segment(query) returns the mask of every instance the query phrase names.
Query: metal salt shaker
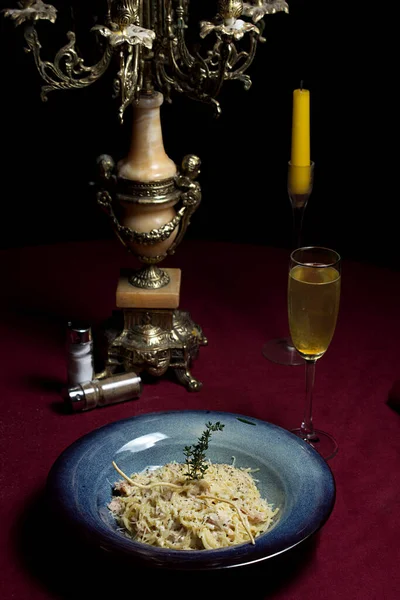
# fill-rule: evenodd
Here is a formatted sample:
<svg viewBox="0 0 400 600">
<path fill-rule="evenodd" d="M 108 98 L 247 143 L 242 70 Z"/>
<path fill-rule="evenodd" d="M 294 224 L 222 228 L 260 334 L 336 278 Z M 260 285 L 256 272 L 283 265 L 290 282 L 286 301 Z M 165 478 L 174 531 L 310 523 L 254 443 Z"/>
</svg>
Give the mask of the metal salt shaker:
<svg viewBox="0 0 400 600">
<path fill-rule="evenodd" d="M 68 324 L 67 347 L 67 376 L 68 386 L 75 386 L 93 379 L 94 375 L 93 343 L 92 336 L 91 327 L 85 324 L 81 324 L 70 322 Z"/>
</svg>

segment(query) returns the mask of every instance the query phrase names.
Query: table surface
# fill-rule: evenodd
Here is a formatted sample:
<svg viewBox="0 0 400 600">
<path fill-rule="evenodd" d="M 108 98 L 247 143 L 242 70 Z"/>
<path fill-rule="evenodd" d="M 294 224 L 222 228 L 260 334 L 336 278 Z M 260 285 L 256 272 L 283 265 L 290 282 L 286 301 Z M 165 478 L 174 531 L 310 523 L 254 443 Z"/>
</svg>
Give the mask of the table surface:
<svg viewBox="0 0 400 600">
<path fill-rule="evenodd" d="M 314 424 L 334 434 L 340 447 L 337 456 L 329 462 L 337 485 L 336 504 L 329 519 L 317 536 L 273 562 L 266 561 L 249 570 L 233 569 L 217 574 L 182 575 L 170 572 L 159 577 L 150 572 L 123 569 L 110 558 L 81 546 L 47 516 L 44 491 L 48 471 L 61 452 L 77 438 L 103 425 L 126 417 L 162 410 L 206 409 L 233 412 L 255 417 L 289 429 L 300 424 L 304 398 L 304 368 L 274 364 L 262 356 L 262 345 L 268 340 L 287 335 L 286 294 L 288 250 L 248 245 L 184 241 L 174 256 L 165 261 L 165 266 L 182 268 L 181 308 L 189 311 L 194 321 L 201 325 L 210 343 L 200 351 L 191 373 L 204 383 L 201 392 L 190 393 L 172 378 L 160 378 L 153 384 L 146 384 L 140 399 L 77 414 L 65 414 L 59 392 L 66 379 L 65 331 L 68 318 L 88 319 L 95 327 L 109 317 L 115 308 L 115 293 L 120 267 L 137 266 L 116 240 L 4 250 L 0 253 L 2 274 L 1 317 L 1 534 L 2 600 L 89 599 L 135 594 L 144 585 L 147 597 L 243 598 L 271 598 L 291 600 L 313 596 L 319 600 L 348 599 L 392 599 L 400 597 L 400 415 L 388 402 L 388 397 L 400 398 L 400 316 L 400 272 L 343 259 L 341 306 L 335 336 L 327 353 L 317 364 L 314 403 Z"/>
</svg>

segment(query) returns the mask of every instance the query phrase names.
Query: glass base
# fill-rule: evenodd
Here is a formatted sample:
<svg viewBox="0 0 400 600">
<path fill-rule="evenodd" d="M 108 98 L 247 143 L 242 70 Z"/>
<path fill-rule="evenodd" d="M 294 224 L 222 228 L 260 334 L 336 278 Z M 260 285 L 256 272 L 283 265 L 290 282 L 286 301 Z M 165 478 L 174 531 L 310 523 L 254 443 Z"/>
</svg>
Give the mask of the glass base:
<svg viewBox="0 0 400 600">
<path fill-rule="evenodd" d="M 326 461 L 332 458 L 337 454 L 338 450 L 338 445 L 334 438 L 329 434 L 320 430 L 314 430 L 314 434 L 312 438 L 307 438 L 299 427 L 292 430 L 294 434 L 301 438 L 314 448 Z"/>
<path fill-rule="evenodd" d="M 304 360 L 294 347 L 290 338 L 281 338 L 275 339 L 269 341 L 263 346 L 262 353 L 264 357 L 273 362 L 284 365 L 293 366 L 304 365 L 305 361 Z"/>
</svg>

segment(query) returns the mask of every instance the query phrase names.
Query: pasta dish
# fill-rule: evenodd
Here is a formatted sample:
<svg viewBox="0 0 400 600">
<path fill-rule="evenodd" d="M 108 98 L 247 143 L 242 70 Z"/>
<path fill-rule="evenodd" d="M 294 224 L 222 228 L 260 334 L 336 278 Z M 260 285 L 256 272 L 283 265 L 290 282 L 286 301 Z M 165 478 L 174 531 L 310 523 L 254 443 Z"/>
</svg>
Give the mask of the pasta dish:
<svg viewBox="0 0 400 600">
<path fill-rule="evenodd" d="M 203 479 L 188 480 L 186 464 L 170 463 L 158 468 L 127 476 L 113 463 L 123 480 L 116 482 L 113 487 L 113 497 L 108 507 L 115 518 L 123 533 L 137 541 L 159 547 L 180 550 L 196 550 L 224 548 L 247 542 L 254 544 L 257 537 L 272 527 L 279 509 L 274 507 L 261 497 L 250 469 L 244 469 L 226 464 L 214 464 L 209 461 Z"/>
</svg>

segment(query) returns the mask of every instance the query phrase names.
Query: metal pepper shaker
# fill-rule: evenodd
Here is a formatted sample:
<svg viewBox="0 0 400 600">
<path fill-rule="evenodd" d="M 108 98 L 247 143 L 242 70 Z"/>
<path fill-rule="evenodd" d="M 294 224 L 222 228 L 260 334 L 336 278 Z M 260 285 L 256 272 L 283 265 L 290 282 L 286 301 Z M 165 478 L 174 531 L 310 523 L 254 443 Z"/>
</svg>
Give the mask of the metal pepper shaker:
<svg viewBox="0 0 400 600">
<path fill-rule="evenodd" d="M 94 375 L 93 341 L 91 327 L 86 324 L 70 322 L 68 322 L 67 343 L 67 378 L 68 386 L 75 386 L 93 379 Z"/>
<path fill-rule="evenodd" d="M 142 392 L 142 382 L 140 377 L 134 372 L 116 374 L 104 379 L 100 379 L 84 382 L 77 386 L 64 390 L 63 393 L 64 401 L 72 412 L 81 412 L 108 405 L 126 401 L 140 396 Z"/>
</svg>

